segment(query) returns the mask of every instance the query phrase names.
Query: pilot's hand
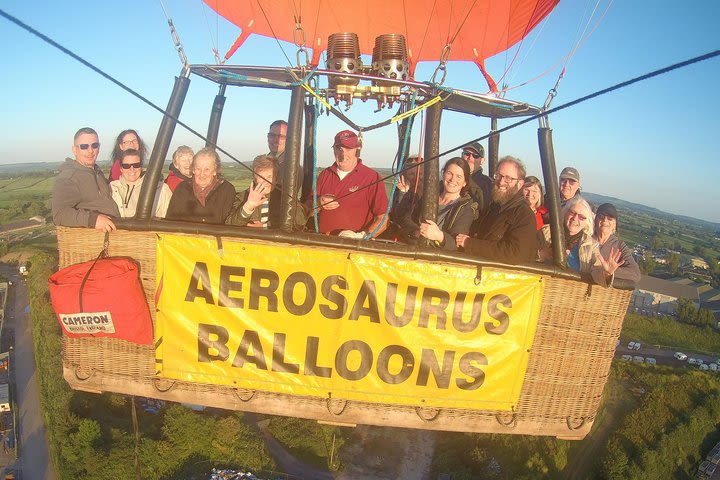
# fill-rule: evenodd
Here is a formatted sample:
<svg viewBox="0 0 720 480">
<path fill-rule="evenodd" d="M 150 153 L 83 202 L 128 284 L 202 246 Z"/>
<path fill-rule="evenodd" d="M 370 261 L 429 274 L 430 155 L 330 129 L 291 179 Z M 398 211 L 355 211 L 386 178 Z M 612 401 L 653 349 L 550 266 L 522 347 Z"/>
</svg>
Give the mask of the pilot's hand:
<svg viewBox="0 0 720 480">
<path fill-rule="evenodd" d="M 106 232 L 110 232 L 116 230 L 116 226 L 114 224 L 112 220 L 109 216 L 100 213 L 97 217 L 94 228 Z"/>
</svg>

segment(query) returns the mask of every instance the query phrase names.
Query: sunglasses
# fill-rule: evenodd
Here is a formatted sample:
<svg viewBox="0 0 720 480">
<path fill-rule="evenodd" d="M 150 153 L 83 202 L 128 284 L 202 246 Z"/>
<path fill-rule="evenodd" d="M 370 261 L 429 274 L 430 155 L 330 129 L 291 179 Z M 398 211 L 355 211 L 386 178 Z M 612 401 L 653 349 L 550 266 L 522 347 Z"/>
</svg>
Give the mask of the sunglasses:
<svg viewBox="0 0 720 480">
<path fill-rule="evenodd" d="M 571 210 L 571 211 L 568 212 L 568 217 L 572 218 L 573 217 L 577 217 L 580 222 L 584 221 L 588 218 L 586 216 L 578 213 Z"/>
<path fill-rule="evenodd" d="M 91 147 L 91 148 L 96 150 L 99 148 L 100 144 L 99 142 L 95 142 L 91 144 L 82 144 L 76 145 L 82 150 L 86 150 Z"/>
<path fill-rule="evenodd" d="M 131 168 L 140 169 L 142 165 L 141 162 L 136 162 L 138 163 L 125 164 L 121 164 L 122 169 L 126 169 L 126 170 Z"/>
<path fill-rule="evenodd" d="M 471 156 L 476 159 L 480 158 L 480 154 L 476 153 L 472 153 L 474 152 L 468 150 L 464 150 L 462 153 L 463 156 Z"/>
</svg>

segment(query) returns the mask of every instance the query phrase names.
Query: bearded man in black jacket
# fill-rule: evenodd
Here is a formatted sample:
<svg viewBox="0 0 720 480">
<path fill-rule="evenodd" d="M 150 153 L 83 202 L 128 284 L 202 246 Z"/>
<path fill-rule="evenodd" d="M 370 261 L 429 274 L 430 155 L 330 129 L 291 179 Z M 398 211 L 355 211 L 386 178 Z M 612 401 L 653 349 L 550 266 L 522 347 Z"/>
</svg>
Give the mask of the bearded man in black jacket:
<svg viewBox="0 0 720 480">
<path fill-rule="evenodd" d="M 519 159 L 507 156 L 498 161 L 491 197 L 492 201 L 473 224 L 468 235 L 458 234 L 456 238 L 457 246 L 473 256 L 509 264 L 529 263 L 535 260 L 537 252 L 536 229 L 536 220 L 522 193 L 522 188 L 526 174 L 525 167 Z"/>
</svg>

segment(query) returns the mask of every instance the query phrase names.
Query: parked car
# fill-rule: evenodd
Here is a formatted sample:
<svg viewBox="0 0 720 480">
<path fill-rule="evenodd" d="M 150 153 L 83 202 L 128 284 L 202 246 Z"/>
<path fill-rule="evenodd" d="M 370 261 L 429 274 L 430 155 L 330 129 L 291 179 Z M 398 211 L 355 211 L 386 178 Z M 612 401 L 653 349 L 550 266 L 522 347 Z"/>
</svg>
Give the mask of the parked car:
<svg viewBox="0 0 720 480">
<path fill-rule="evenodd" d="M 687 360 L 687 363 L 691 365 L 695 365 L 698 364 L 698 360 L 692 357 Z"/>
<path fill-rule="evenodd" d="M 682 361 L 686 360 L 687 359 L 687 355 L 681 352 L 675 352 L 674 357 L 679 360 Z"/>
<path fill-rule="evenodd" d="M 635 350 L 639 350 L 641 347 L 641 342 L 635 342 L 635 346 L 634 348 Z"/>
<path fill-rule="evenodd" d="M 629 341 L 627 348 L 630 350 L 634 350 L 635 348 L 635 343 L 637 342 L 632 341 L 630 343 Z"/>
<path fill-rule="evenodd" d="M 633 356 L 633 361 L 640 363 L 644 363 L 644 357 L 640 356 Z"/>
<path fill-rule="evenodd" d="M 718 364 L 714 363 L 709 363 L 711 364 L 708 364 L 709 369 L 713 371 L 718 371 Z"/>
<path fill-rule="evenodd" d="M 621 358 L 626 361 L 632 361 L 632 356 L 628 354 L 623 354 Z"/>
<path fill-rule="evenodd" d="M 656 359 L 652 357 L 646 357 L 645 359 L 645 363 L 651 364 L 655 365 L 656 363 Z"/>
<path fill-rule="evenodd" d="M 698 367 L 700 370 L 705 371 L 709 370 L 709 366 L 706 364 L 700 364 Z"/>
</svg>

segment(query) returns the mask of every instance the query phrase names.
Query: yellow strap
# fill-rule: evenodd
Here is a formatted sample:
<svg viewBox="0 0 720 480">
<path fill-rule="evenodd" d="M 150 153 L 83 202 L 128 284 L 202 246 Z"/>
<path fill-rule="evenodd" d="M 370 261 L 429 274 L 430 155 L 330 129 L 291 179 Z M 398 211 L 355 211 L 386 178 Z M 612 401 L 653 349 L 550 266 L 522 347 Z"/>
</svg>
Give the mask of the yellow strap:
<svg viewBox="0 0 720 480">
<path fill-rule="evenodd" d="M 302 86 L 305 89 L 316 98 L 324 105 L 329 109 L 332 109 L 332 106 L 316 93 L 307 83 L 303 83 Z"/>
<path fill-rule="evenodd" d="M 436 96 L 431 100 L 410 110 L 396 116 L 390 119 L 391 122 L 396 122 L 404 119 L 415 114 L 423 109 L 427 108 L 433 105 L 441 100 L 441 96 Z"/>
</svg>

